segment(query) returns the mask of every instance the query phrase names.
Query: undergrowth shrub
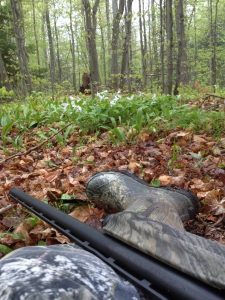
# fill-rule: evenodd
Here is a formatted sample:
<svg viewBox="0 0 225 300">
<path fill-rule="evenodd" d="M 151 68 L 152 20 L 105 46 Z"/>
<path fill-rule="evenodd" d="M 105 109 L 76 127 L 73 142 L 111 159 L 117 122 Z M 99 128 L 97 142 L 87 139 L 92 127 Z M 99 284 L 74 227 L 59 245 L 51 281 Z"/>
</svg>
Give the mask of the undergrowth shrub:
<svg viewBox="0 0 225 300">
<path fill-rule="evenodd" d="M 46 126 L 50 128 L 54 123 L 59 127 L 71 122 L 84 134 L 91 133 L 99 133 L 105 131 L 110 131 L 113 142 L 119 141 L 127 141 L 127 136 L 128 132 L 132 132 L 132 137 L 137 134 L 144 128 L 154 132 L 178 128 L 191 129 L 196 132 L 205 131 L 218 137 L 224 133 L 224 125 L 225 119 L 224 112 L 209 112 L 203 111 L 197 108 L 193 108 L 186 104 L 182 104 L 179 98 L 170 96 L 159 96 L 147 94 L 124 96 L 119 93 L 115 94 L 110 94 L 106 91 L 96 95 L 95 99 L 85 96 L 68 96 L 59 98 L 53 101 L 50 97 L 46 96 L 42 93 L 32 93 L 24 102 L 7 104 L 1 106 L 0 117 L 0 129 L 3 145 L 11 141 L 9 136 L 12 131 L 17 131 L 17 136 L 21 135 L 32 128 Z M 21 144 L 21 139 L 18 139 L 18 144 Z M 67 132 L 67 137 L 61 140 L 64 141 L 68 136 Z"/>
</svg>

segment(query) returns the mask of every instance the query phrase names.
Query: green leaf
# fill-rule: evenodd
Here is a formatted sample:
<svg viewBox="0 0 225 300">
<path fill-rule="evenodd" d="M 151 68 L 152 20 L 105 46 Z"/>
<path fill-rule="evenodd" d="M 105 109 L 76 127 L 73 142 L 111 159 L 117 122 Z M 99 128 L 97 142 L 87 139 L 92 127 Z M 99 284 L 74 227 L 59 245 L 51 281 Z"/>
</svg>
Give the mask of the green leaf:
<svg viewBox="0 0 225 300">
<path fill-rule="evenodd" d="M 0 253 L 7 254 L 11 252 L 12 251 L 14 250 L 9 247 L 5 245 L 1 244 L 0 245 Z"/>
<path fill-rule="evenodd" d="M 150 182 L 150 186 L 155 187 L 160 187 L 160 185 L 161 185 L 159 180 L 157 179 L 152 179 L 151 184 Z"/>
</svg>

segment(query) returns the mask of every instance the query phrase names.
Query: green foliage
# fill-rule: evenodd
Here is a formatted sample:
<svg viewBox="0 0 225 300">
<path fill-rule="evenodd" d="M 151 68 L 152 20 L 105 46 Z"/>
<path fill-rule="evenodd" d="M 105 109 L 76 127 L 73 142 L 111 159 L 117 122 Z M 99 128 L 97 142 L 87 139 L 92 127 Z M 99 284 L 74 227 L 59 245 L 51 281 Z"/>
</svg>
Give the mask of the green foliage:
<svg viewBox="0 0 225 300">
<path fill-rule="evenodd" d="M 13 91 L 7 91 L 5 87 L 1 87 L 3 88 L 0 88 L 0 99 L 5 99 L 9 98 L 9 99 L 14 97 L 15 95 Z"/>
<path fill-rule="evenodd" d="M 208 111 L 203 111 L 197 108 L 193 108 L 186 104 L 182 104 L 180 100 L 176 97 L 168 96 L 159 96 L 147 94 L 135 95 L 125 97 L 119 94 L 110 94 L 107 92 L 102 92 L 93 99 L 86 97 L 77 97 L 71 100 L 69 97 L 62 97 L 53 101 L 51 98 L 41 93 L 33 93 L 28 97 L 24 103 L 13 103 L 9 105 L 2 105 L 2 109 L 0 113 L 0 121 L 2 141 L 5 144 L 10 141 L 9 135 L 12 130 L 17 129 L 17 139 L 13 140 L 16 147 L 21 146 L 23 132 L 35 127 L 41 127 L 36 132 L 40 140 L 44 140 L 54 133 L 59 128 L 68 123 L 74 124 L 61 133 L 56 136 L 57 143 L 64 145 L 77 127 L 81 135 L 88 133 L 94 133 L 98 134 L 104 131 L 109 131 L 110 138 L 113 143 L 130 142 L 144 128 L 155 133 L 164 130 L 169 130 L 177 128 L 191 129 L 196 132 L 206 131 L 218 137 L 224 132 L 224 123 L 225 121 L 224 112 Z M 48 132 L 43 132 L 41 128 L 42 125 L 49 126 L 51 130 Z M 177 153 L 174 149 L 174 157 Z"/>
<path fill-rule="evenodd" d="M 11 247 L 5 246 L 7 245 L 0 244 L 0 253 L 5 254 L 11 253 L 10 252 L 14 249 L 9 248 Z"/>
</svg>

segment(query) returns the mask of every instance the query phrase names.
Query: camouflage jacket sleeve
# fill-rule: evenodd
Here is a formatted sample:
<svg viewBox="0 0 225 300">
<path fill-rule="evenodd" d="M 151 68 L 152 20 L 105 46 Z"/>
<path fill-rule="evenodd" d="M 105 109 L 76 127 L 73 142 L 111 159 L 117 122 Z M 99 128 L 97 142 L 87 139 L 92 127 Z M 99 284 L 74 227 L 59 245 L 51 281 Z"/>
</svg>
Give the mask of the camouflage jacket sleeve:
<svg viewBox="0 0 225 300">
<path fill-rule="evenodd" d="M 63 300 L 70 300 L 74 299 L 79 300 L 94 300 L 98 299 L 103 300 L 116 299 L 131 300 L 137 300 L 141 299 L 138 292 L 135 287 L 121 278 L 108 266 L 94 255 L 73 245 L 56 245 L 47 247 L 43 246 L 28 247 L 19 249 L 4 257 L 0 262 L 0 299 L 3 300 Z"/>
</svg>

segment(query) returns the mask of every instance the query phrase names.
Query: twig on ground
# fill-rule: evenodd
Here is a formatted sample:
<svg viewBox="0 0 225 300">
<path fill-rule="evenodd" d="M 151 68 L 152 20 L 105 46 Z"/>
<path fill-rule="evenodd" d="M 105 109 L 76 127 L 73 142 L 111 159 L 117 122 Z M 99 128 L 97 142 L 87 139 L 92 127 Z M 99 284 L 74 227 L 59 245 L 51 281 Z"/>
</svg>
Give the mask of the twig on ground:
<svg viewBox="0 0 225 300">
<path fill-rule="evenodd" d="M 0 214 L 2 214 L 11 209 L 14 205 L 12 204 L 11 204 L 7 205 L 7 206 L 0 209 Z"/>
<path fill-rule="evenodd" d="M 206 95 L 202 98 L 205 100 L 209 99 L 210 97 L 217 98 L 223 100 L 225 100 L 225 97 L 214 94 L 206 93 L 208 94 L 204 94 Z"/>
<path fill-rule="evenodd" d="M 32 147 L 26 151 L 17 153 L 14 154 L 1 161 L 0 160 L 0 165 L 1 165 L 16 157 L 18 157 L 29 154 L 30 153 L 35 150 L 36 150 L 41 147 L 46 143 L 53 138 L 58 134 L 68 127 L 74 123 L 70 123 L 68 124 L 59 130 L 39 144 L 33 147 Z"/>
</svg>

